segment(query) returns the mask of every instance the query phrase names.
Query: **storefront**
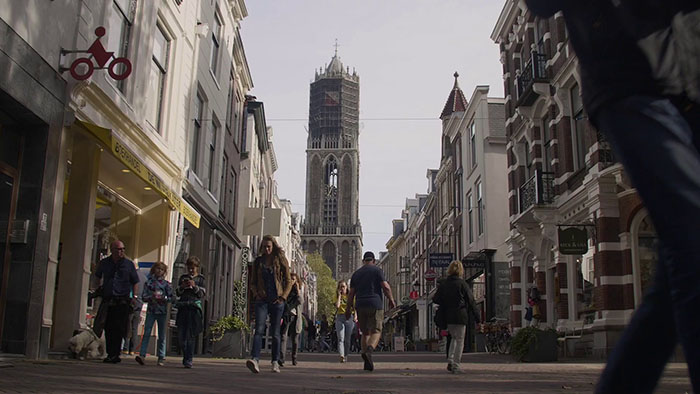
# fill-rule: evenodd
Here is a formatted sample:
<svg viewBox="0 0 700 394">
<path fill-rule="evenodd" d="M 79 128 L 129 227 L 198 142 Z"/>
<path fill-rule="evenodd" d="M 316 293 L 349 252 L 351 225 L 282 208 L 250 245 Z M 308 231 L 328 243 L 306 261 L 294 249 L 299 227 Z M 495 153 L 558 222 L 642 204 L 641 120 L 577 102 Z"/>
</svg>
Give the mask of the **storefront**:
<svg viewBox="0 0 700 394">
<path fill-rule="evenodd" d="M 177 166 L 158 166 L 163 159 L 157 156 L 158 149 L 149 149 L 132 142 L 137 137 L 129 129 L 101 127 L 87 120 L 76 119 L 64 129 L 65 173 L 58 260 L 54 298 L 51 347 L 57 350 L 64 350 L 74 329 L 87 327 L 90 319 L 95 313 L 87 293 L 98 286 L 92 275 L 101 259 L 110 255 L 109 244 L 118 239 L 124 243 L 127 257 L 134 261 L 143 279 L 154 262 L 162 261 L 172 268 L 182 237 L 181 227 L 184 220 L 198 228 L 200 215 L 180 197 Z"/>
</svg>

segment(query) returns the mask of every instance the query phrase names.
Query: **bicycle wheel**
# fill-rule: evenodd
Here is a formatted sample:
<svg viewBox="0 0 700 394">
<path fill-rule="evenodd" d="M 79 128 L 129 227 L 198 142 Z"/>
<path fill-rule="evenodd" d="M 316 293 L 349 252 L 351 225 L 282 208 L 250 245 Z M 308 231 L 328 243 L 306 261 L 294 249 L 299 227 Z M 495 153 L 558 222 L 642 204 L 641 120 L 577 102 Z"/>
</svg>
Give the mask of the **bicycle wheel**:
<svg viewBox="0 0 700 394">
<path fill-rule="evenodd" d="M 498 352 L 501 354 L 509 354 L 510 352 L 510 338 L 508 337 L 501 337 L 498 344 Z"/>
</svg>

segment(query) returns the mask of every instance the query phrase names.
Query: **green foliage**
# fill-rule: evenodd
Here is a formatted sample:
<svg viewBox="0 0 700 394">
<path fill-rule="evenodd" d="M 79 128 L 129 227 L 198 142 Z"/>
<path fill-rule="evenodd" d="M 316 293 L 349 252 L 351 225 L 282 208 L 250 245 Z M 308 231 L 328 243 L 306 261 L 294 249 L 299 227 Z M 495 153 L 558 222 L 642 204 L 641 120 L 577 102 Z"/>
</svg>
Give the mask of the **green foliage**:
<svg viewBox="0 0 700 394">
<path fill-rule="evenodd" d="M 210 331 L 212 335 L 212 340 L 216 342 L 222 339 L 224 335 L 227 331 L 248 331 L 249 327 L 245 321 L 238 316 L 228 315 L 221 318 L 214 324 L 210 327 Z"/>
<path fill-rule="evenodd" d="M 332 276 L 332 272 L 319 253 L 315 253 L 307 256 L 307 261 L 311 269 L 316 273 L 317 279 L 317 298 L 318 312 L 317 319 L 320 319 L 321 315 L 325 314 L 327 318 L 332 319 L 336 311 L 335 303 L 336 299 L 336 282 Z"/>
<path fill-rule="evenodd" d="M 528 352 L 531 344 L 537 344 L 537 333 L 546 331 L 533 326 L 525 327 L 518 330 L 511 340 L 511 353 L 518 361 L 522 361 Z M 546 330 L 554 331 L 553 329 L 547 329 Z"/>
<path fill-rule="evenodd" d="M 224 335 L 227 331 L 247 331 L 250 329 L 245 320 L 245 311 L 246 301 L 243 283 L 241 280 L 233 282 L 233 307 L 232 314 L 222 317 L 213 325 L 209 327 L 212 336 L 212 340 L 216 342 L 222 339 Z"/>
</svg>

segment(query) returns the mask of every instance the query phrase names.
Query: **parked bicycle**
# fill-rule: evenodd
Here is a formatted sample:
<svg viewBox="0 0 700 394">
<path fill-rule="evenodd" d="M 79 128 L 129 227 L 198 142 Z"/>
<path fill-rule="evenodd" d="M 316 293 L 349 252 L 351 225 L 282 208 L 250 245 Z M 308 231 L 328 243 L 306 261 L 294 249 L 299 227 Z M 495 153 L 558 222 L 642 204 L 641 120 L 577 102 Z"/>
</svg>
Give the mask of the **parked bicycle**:
<svg viewBox="0 0 700 394">
<path fill-rule="evenodd" d="M 487 322 L 481 324 L 480 328 L 485 338 L 485 348 L 488 353 L 492 353 L 509 354 L 511 346 L 511 335 L 510 326 L 508 320 L 504 319 L 493 318 Z"/>
</svg>

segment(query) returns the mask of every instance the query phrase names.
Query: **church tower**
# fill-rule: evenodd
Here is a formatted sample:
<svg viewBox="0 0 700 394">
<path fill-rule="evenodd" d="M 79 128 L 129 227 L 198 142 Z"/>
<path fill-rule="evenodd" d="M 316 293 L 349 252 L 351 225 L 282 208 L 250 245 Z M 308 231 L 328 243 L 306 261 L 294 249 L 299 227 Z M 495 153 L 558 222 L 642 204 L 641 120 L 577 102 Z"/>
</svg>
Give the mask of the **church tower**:
<svg viewBox="0 0 700 394">
<path fill-rule="evenodd" d="M 338 55 L 336 46 L 335 55 L 327 66 L 316 71 L 314 80 L 310 86 L 309 122 L 306 155 L 306 215 L 302 231 L 302 248 L 309 253 L 319 252 L 337 280 L 348 279 L 360 263 L 362 248 L 362 232 L 359 215 L 359 77 L 356 72 L 344 67 Z"/>
</svg>

